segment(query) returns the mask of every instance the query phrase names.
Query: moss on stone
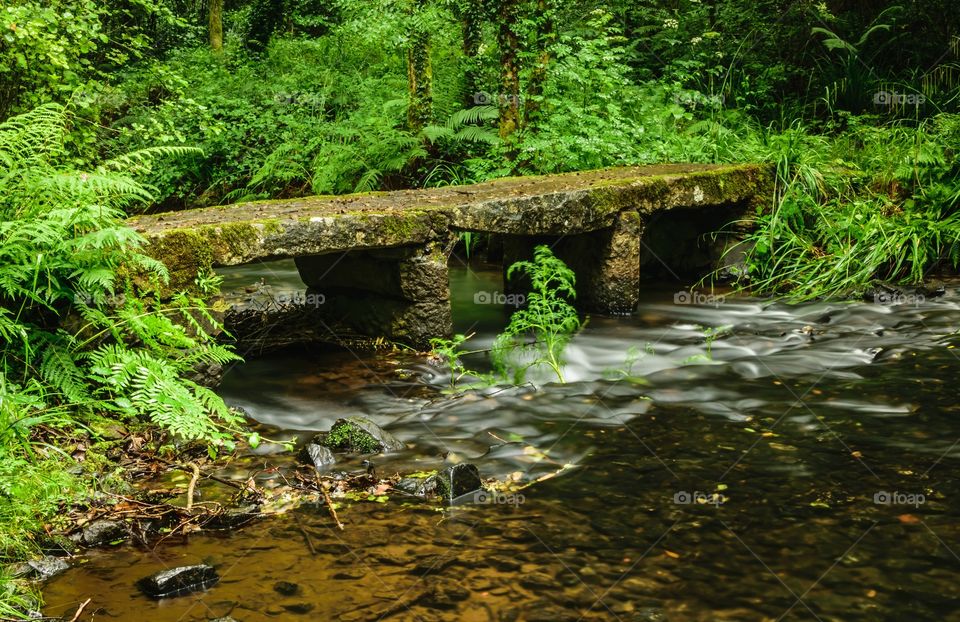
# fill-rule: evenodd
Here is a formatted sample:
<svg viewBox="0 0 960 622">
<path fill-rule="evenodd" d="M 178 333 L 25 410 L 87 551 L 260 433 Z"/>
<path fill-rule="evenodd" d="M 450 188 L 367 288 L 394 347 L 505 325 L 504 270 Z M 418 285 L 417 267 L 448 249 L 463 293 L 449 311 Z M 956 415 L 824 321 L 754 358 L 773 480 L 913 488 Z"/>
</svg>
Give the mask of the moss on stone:
<svg viewBox="0 0 960 622">
<path fill-rule="evenodd" d="M 209 271 L 212 267 L 214 255 L 210 242 L 203 234 L 201 230 L 189 229 L 179 229 L 165 233 L 162 237 L 152 239 L 145 249 L 146 254 L 161 262 L 167 267 L 170 278 L 168 289 L 172 291 L 188 290 L 194 287 L 194 281 L 197 275 Z"/>
<path fill-rule="evenodd" d="M 237 223 L 226 223 L 213 227 L 203 227 L 207 230 L 209 239 L 216 244 L 216 254 L 221 260 L 229 256 L 240 257 L 245 257 L 250 255 L 253 248 L 260 243 L 260 230 L 252 222 L 239 222 Z"/>
<path fill-rule="evenodd" d="M 381 448 L 379 441 L 361 428 L 347 420 L 339 420 L 334 424 L 324 442 L 329 448 L 344 451 L 356 451 L 360 453 L 377 453 Z"/>
</svg>

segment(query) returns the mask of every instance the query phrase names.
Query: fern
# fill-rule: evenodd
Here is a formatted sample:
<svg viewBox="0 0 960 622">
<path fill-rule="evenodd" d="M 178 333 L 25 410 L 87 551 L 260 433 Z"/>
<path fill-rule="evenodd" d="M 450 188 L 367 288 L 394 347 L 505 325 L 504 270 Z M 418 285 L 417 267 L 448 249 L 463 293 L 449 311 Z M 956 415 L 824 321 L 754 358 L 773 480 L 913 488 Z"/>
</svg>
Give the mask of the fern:
<svg viewBox="0 0 960 622">
<path fill-rule="evenodd" d="M 50 104 L 0 123 L 0 336 L 4 341 L 0 371 L 0 386 L 10 377 L 44 395 L 45 405 L 31 408 L 68 413 L 75 421 L 93 413 L 111 412 L 121 416 L 143 418 L 183 438 L 222 443 L 238 422 L 214 393 L 184 378 L 199 365 L 237 360 L 235 354 L 215 343 L 212 334 L 221 328 L 200 301 L 181 294 L 165 304 L 136 295 L 127 276 L 135 273 L 149 281 L 164 282 L 167 277 L 165 266 L 139 252 L 143 239 L 123 223 L 126 210 L 151 200 L 151 192 L 130 174 L 147 170 L 158 156 L 184 156 L 194 151 L 182 148 L 147 149 L 115 158 L 90 171 L 80 172 L 64 165 L 63 141 L 68 118 L 64 109 Z"/>
</svg>

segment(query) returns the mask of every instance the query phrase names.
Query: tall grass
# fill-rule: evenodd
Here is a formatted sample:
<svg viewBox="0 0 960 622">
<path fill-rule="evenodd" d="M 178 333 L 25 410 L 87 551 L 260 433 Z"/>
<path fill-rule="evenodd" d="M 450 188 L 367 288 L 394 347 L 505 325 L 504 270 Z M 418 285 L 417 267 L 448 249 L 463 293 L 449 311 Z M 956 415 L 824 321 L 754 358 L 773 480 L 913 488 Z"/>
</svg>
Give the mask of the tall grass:
<svg viewBox="0 0 960 622">
<path fill-rule="evenodd" d="M 849 297 L 863 293 L 878 282 L 919 285 L 932 270 L 943 267 L 955 269 L 960 265 L 960 175 L 956 158 L 960 123 L 956 115 L 941 115 L 913 126 L 902 123 L 875 125 L 851 116 L 844 131 L 834 137 L 815 135 L 797 124 L 782 132 L 771 132 L 748 149 L 753 159 L 774 162 L 777 169 L 777 187 L 772 207 L 758 214 L 756 231 L 747 240 L 750 289 L 762 293 L 775 293 L 802 300 L 828 296 Z"/>
</svg>

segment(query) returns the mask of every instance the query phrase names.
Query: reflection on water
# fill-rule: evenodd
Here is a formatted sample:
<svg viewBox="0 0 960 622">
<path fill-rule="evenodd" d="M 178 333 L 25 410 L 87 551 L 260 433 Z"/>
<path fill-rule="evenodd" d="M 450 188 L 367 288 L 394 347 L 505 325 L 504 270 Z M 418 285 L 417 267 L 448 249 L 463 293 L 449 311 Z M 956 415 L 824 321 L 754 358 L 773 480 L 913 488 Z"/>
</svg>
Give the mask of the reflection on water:
<svg viewBox="0 0 960 622">
<path fill-rule="evenodd" d="M 839 620 L 960 619 L 960 484 L 953 474 L 960 463 L 960 410 L 957 387 L 958 296 L 952 287 L 945 298 L 913 306 L 824 303 L 792 306 L 729 297 L 716 306 L 673 304 L 673 290 L 649 290 L 634 318 L 593 318 L 569 348 L 568 384 L 488 390 L 452 396 L 438 392 L 448 378 L 414 355 L 356 356 L 350 352 L 285 354 L 240 365 L 228 374 L 222 393 L 264 423 L 286 430 L 325 430 L 336 418 L 360 413 L 378 420 L 409 445 L 406 452 L 378 459 L 379 469 L 426 468 L 457 460 L 474 461 L 485 475 L 535 480 L 570 464 L 576 467 L 524 490 L 524 503 L 457 507 L 442 511 L 423 503 L 358 504 L 341 512 L 347 530 L 336 531 L 323 508 L 304 508 L 288 516 L 266 520 L 230 536 L 201 535 L 148 552 L 129 547 L 98 553 L 48 586 L 48 613 L 59 614 L 92 596 L 97 619 L 206 620 L 229 614 L 240 621 L 328 618 L 347 620 Z M 473 292 L 500 288 L 498 272 L 456 270 L 451 277 L 458 331 L 476 333 L 477 349 L 482 349 L 509 314 L 473 301 Z M 160 568 L 202 561 L 216 565 L 225 580 L 204 594 L 154 603 L 137 594 L 132 582 Z M 280 580 L 298 583 L 299 593 L 284 597 L 272 588 Z M 705 329 L 729 327 L 708 347 Z"/>
</svg>

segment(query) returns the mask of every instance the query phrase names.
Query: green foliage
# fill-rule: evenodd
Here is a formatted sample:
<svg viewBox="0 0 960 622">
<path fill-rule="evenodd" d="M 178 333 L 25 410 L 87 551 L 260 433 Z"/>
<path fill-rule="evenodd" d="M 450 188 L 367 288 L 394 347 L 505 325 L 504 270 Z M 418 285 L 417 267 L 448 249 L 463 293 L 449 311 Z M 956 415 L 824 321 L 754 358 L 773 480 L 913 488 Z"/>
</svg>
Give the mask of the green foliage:
<svg viewBox="0 0 960 622">
<path fill-rule="evenodd" d="M 451 339 L 443 338 L 433 338 L 430 340 L 431 354 L 447 364 L 451 372 L 450 383 L 451 387 L 456 386 L 461 379 L 469 373 L 461 359 L 464 353 L 462 350 L 463 343 L 469 339 L 468 335 L 460 334 L 456 334 Z"/>
<path fill-rule="evenodd" d="M 556 60 L 548 72 L 541 95 L 534 95 L 538 109 L 538 121 L 523 134 L 519 145 L 520 159 L 535 170 L 547 172 L 598 168 L 613 164 L 638 162 L 645 128 L 634 116 L 642 107 L 640 90 L 632 84 L 626 62 L 625 38 L 609 25 L 613 15 L 598 9 L 592 13 L 587 24 L 588 31 L 563 34 L 553 48 Z"/>
<path fill-rule="evenodd" d="M 237 357 L 213 342 L 208 330 L 217 326 L 201 302 L 180 294 L 167 305 L 134 294 L 131 277 L 159 283 L 167 277 L 164 266 L 139 252 L 140 236 L 123 224 L 124 209 L 130 204 L 150 199 L 149 191 L 121 170 L 135 169 L 159 155 L 180 153 L 171 149 L 130 154 L 105 163 L 90 172 L 80 172 L 61 165 L 66 116 L 60 107 L 48 105 L 0 124 L 0 335 L 4 340 L 1 374 L 12 382 L 41 384 L 45 402 L 70 406 L 74 418 L 105 410 L 124 416 L 148 417 L 163 427 L 186 438 L 221 441 L 227 437 L 219 426 L 237 421 L 211 392 L 181 377 L 203 364 L 225 363 Z"/>
<path fill-rule="evenodd" d="M 530 291 L 526 298 L 526 306 L 514 312 L 507 326 L 495 340 L 490 353 L 493 366 L 493 375 L 468 369 L 462 360 L 463 356 L 476 352 L 464 350 L 464 344 L 471 336 L 459 334 L 450 339 L 436 338 L 431 340 L 431 355 L 450 366 L 450 387 L 458 387 L 464 378 L 470 378 L 469 387 L 486 386 L 502 381 L 519 384 L 524 382 L 530 368 L 546 367 L 559 382 L 563 382 L 563 351 L 581 325 L 576 309 L 568 302 L 575 297 L 575 276 L 572 270 L 545 245 L 535 247 L 533 260 L 517 262 L 510 266 L 507 273 L 508 278 L 521 273 L 530 283 Z"/>
<path fill-rule="evenodd" d="M 46 389 L 42 382 L 34 380 L 23 386 L 14 385 L 4 374 L 0 374 L 0 557 L 25 554 L 29 549 L 27 535 L 39 530 L 45 520 L 55 512 L 63 501 L 78 492 L 78 481 L 64 470 L 60 453 L 50 445 L 33 443 L 33 430 L 40 426 L 61 426 L 70 421 L 68 408 L 63 405 L 50 404 L 45 399 Z"/>
<path fill-rule="evenodd" d="M 955 115 L 942 115 L 912 128 L 902 125 L 874 126 L 850 116 L 847 131 L 834 141 L 811 135 L 799 127 L 770 138 L 764 148 L 766 158 L 778 162 L 778 192 L 772 209 L 758 213 L 760 225 L 747 242 L 750 283 L 754 291 L 783 293 L 797 299 L 863 294 L 875 281 L 921 284 L 929 270 L 939 265 L 960 266 L 960 214 L 958 210 L 960 173 L 956 158 L 960 125 Z"/>
<path fill-rule="evenodd" d="M 108 40 L 102 29 L 100 10 L 94 0 L 58 0 L 53 2 L 33 0 L 12 0 L 0 8 L 0 102 L 0 119 L 5 118 L 9 112 L 18 108 L 29 108 L 52 99 L 62 100 L 84 84 L 91 63 L 89 55 Z"/>
<path fill-rule="evenodd" d="M 530 280 L 530 290 L 526 300 L 526 306 L 514 312 L 507 327 L 496 339 L 492 354 L 495 369 L 503 376 L 512 376 L 514 382 L 523 383 L 527 370 L 542 365 L 548 366 L 559 382 L 564 382 L 562 371 L 564 363 L 562 354 L 570 340 L 580 327 L 580 321 L 575 308 L 567 300 L 575 298 L 575 274 L 565 263 L 554 255 L 548 246 L 540 245 L 535 248 L 533 261 L 520 261 L 510 266 L 507 272 L 508 279 L 518 273 Z"/>
<path fill-rule="evenodd" d="M 712 346 L 715 341 L 731 332 L 732 325 L 723 325 L 725 326 L 713 327 L 698 326 L 697 328 L 702 332 L 704 338 L 705 350 L 704 354 L 699 354 L 689 357 L 683 361 L 684 365 L 699 361 L 710 362 L 713 360 L 712 351 Z"/>
<path fill-rule="evenodd" d="M 241 422 L 212 391 L 185 378 L 199 366 L 238 360 L 235 355 L 215 343 L 210 333 L 218 326 L 201 302 L 179 293 L 166 305 L 141 291 L 166 279 L 166 268 L 138 251 L 143 240 L 122 222 L 126 208 L 151 199 L 148 189 L 136 181 L 130 173 L 146 170 L 156 157 L 183 154 L 183 149 L 154 149 L 123 155 L 81 173 L 67 163 L 65 140 L 68 116 L 60 106 L 49 104 L 0 123 L 0 370 L 0 557 L 22 556 L 32 549 L 30 537 L 88 485 L 74 475 L 81 467 L 53 441 L 102 416 L 148 421 L 177 437 L 207 441 L 212 449 L 231 445 L 232 431 Z M 28 602 L 13 594 L 0 609 L 6 616 Z"/>
<path fill-rule="evenodd" d="M 872 68 L 873 57 L 883 49 L 883 45 L 877 46 L 873 54 L 867 55 L 866 50 L 868 43 L 880 33 L 890 32 L 891 24 L 880 21 L 892 18 L 903 11 L 902 7 L 893 6 L 884 10 L 859 36 L 855 42 L 847 41 L 831 29 L 820 27 L 812 27 L 812 34 L 821 35 L 824 48 L 840 58 L 837 67 L 825 73 L 833 74 L 833 82 L 826 87 L 827 99 L 831 105 L 839 106 L 844 110 L 860 112 L 868 108 L 873 103 L 873 94 L 880 86 Z M 892 43 L 889 39 L 884 43 Z"/>
</svg>

